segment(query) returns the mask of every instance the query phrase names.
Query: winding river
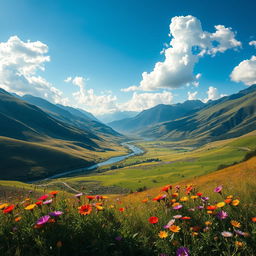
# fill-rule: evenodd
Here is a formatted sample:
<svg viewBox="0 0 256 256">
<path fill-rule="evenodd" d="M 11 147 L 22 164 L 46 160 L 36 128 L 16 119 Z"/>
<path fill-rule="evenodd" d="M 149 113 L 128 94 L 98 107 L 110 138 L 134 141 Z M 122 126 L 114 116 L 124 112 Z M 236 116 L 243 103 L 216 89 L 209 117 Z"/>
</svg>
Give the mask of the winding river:
<svg viewBox="0 0 256 256">
<path fill-rule="evenodd" d="M 85 171 L 90 171 L 106 165 L 113 164 L 121 161 L 130 157 L 144 153 L 144 150 L 132 144 L 129 144 L 132 142 L 124 142 L 126 143 L 122 143 L 122 146 L 126 147 L 130 150 L 132 151 L 132 152 L 126 155 L 121 156 L 113 157 L 105 161 L 95 164 L 92 165 L 88 167 L 80 168 L 63 172 L 48 177 L 43 179 L 37 180 L 31 182 L 29 183 L 33 183 L 41 181 L 45 181 L 50 179 L 54 179 L 58 178 L 72 174 L 76 174 L 77 173 L 81 174 L 87 172 Z"/>
</svg>

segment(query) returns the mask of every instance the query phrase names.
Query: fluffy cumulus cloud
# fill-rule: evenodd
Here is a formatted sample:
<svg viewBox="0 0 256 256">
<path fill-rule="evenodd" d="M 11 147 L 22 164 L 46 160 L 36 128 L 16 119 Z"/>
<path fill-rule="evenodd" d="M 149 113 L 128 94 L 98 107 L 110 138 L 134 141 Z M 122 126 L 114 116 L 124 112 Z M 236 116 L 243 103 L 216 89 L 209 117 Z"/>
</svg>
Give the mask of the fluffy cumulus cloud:
<svg viewBox="0 0 256 256">
<path fill-rule="evenodd" d="M 225 96 L 226 96 L 225 94 L 221 94 L 219 93 L 217 88 L 212 86 L 211 85 L 208 89 L 207 94 L 208 97 L 202 101 L 205 102 L 206 102 L 210 100 L 216 100 Z"/>
<path fill-rule="evenodd" d="M 87 110 L 97 115 L 97 114 L 101 114 L 114 112 L 118 110 L 117 103 L 117 97 L 112 95 L 110 91 L 107 95 L 96 95 L 93 89 L 86 89 L 86 80 L 85 78 L 80 76 L 73 77 L 75 78 L 69 77 L 64 80 L 66 83 L 70 82 L 79 88 L 79 90 L 72 94 L 76 102 L 76 106 Z"/>
<path fill-rule="evenodd" d="M 132 98 L 124 104 L 120 104 L 119 107 L 122 110 L 137 111 L 141 111 L 145 109 L 147 109 L 159 104 L 171 104 L 173 99 L 173 97 L 172 93 L 167 91 L 162 91 L 164 92 L 154 93 L 140 93 L 134 92 Z"/>
<path fill-rule="evenodd" d="M 49 100 L 58 103 L 67 103 L 67 99 L 63 99 L 61 91 L 56 88 L 49 82 L 45 79 L 37 74 L 38 71 L 44 71 L 44 64 L 50 61 L 50 57 L 46 55 L 48 51 L 48 46 L 40 41 L 31 42 L 31 41 L 24 42 L 20 38 L 16 36 L 11 36 L 7 42 L 0 42 L 0 87 L 10 92 L 13 92 L 19 95 L 30 94 L 48 99 Z"/>
<path fill-rule="evenodd" d="M 254 41 L 250 41 L 249 44 L 251 46 L 252 46 L 256 47 L 256 40 L 252 40 Z"/>
<path fill-rule="evenodd" d="M 199 61 L 200 57 L 207 55 L 215 56 L 218 52 L 222 53 L 229 49 L 236 48 L 241 46 L 241 42 L 235 39 L 235 34 L 230 27 L 228 28 L 222 25 L 215 26 L 215 32 L 211 33 L 203 30 L 200 21 L 196 17 L 190 16 L 180 16 L 172 18 L 170 25 L 170 35 L 172 38 L 168 47 L 169 48 L 163 50 L 164 56 L 165 58 L 163 62 L 157 62 L 154 67 L 153 71 L 149 72 L 143 72 L 140 84 L 137 88 L 133 86 L 124 90 L 129 91 L 139 90 L 150 91 L 162 88 L 177 88 L 188 83 L 194 82 L 196 78 L 193 73 L 195 64 Z"/>
<path fill-rule="evenodd" d="M 188 100 L 196 100 L 197 98 L 197 96 L 198 92 L 196 91 L 194 92 L 188 92 Z"/>
<path fill-rule="evenodd" d="M 230 76 L 232 81 L 238 82 L 242 82 L 246 85 L 251 85 L 256 84 L 256 56 L 252 56 L 251 58 L 243 61 L 238 64 L 233 70 Z"/>
</svg>

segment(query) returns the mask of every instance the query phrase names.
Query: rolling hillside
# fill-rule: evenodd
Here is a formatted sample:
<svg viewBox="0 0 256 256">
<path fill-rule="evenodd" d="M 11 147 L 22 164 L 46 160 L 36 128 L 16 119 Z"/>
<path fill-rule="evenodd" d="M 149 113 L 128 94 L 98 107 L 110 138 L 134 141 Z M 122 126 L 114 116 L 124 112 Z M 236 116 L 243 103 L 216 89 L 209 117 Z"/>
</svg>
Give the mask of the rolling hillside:
<svg viewBox="0 0 256 256">
<path fill-rule="evenodd" d="M 148 126 L 152 125 L 166 121 L 174 120 L 189 114 L 203 107 L 205 104 L 198 100 L 191 101 L 185 101 L 184 103 L 180 103 L 173 105 L 168 105 L 160 104 L 152 108 L 143 111 L 134 117 L 112 122 L 107 124 L 118 131 L 125 133 L 129 133 L 137 131 L 144 129 Z"/>
<path fill-rule="evenodd" d="M 127 151 L 118 145 L 118 142 L 122 137 L 110 128 L 98 122 L 99 128 L 95 125 L 90 131 L 89 126 L 85 121 L 84 127 L 88 125 L 88 129 L 82 129 L 77 126 L 72 125 L 72 122 L 64 122 L 64 118 L 61 120 L 64 114 L 73 119 L 72 114 L 58 107 L 47 104 L 51 107 L 52 115 L 48 114 L 41 109 L 18 98 L 1 89 L 0 94 L 0 156 L 1 167 L 0 174 L 0 179 L 11 179 L 28 180 L 40 178 L 62 171 L 88 166 L 90 163 L 95 162 L 114 156 L 123 154 Z M 58 119 L 52 116 L 60 114 Z M 79 119 L 82 127 L 83 124 L 82 119 Z M 106 130 L 111 132 L 105 134 Z"/>
<path fill-rule="evenodd" d="M 245 90 L 233 95 L 225 97 L 219 100 L 210 102 L 202 109 L 190 115 L 171 121 L 158 124 L 143 130 L 139 131 L 139 135 L 143 137 L 158 138 L 166 140 L 190 140 L 192 144 L 203 144 L 212 141 L 225 139 L 240 136 L 254 130 L 256 126 L 256 85 L 254 85 Z"/>
</svg>

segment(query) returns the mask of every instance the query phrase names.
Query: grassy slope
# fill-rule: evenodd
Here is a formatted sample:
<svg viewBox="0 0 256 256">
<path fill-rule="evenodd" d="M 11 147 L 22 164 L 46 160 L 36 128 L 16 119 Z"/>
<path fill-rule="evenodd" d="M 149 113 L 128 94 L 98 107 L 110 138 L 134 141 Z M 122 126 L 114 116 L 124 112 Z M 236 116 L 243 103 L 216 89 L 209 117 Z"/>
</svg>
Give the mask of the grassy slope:
<svg viewBox="0 0 256 256">
<path fill-rule="evenodd" d="M 156 157 L 162 160 L 161 162 L 145 163 L 140 164 L 98 174 L 93 174 L 86 176 L 59 179 L 67 182 L 75 187 L 87 186 L 88 182 L 99 182 L 104 186 L 118 186 L 129 189 L 136 190 L 139 188 L 146 186 L 147 188 L 158 187 L 167 183 L 175 183 L 190 178 L 198 177 L 214 171 L 222 164 L 230 164 L 242 160 L 246 153 L 255 148 L 256 142 L 256 135 L 254 131 L 247 136 L 243 136 L 237 139 L 231 139 L 224 141 L 220 141 L 208 144 L 195 150 L 190 151 L 168 149 L 168 143 L 162 142 L 143 142 L 142 144 L 148 151 L 145 155 L 132 158 L 123 162 L 130 164 L 133 161 L 144 160 L 148 158 Z"/>
<path fill-rule="evenodd" d="M 38 178 L 47 176 L 58 172 L 87 166 L 93 162 L 98 162 L 111 157 L 126 154 L 127 150 L 124 148 L 108 141 L 101 142 L 101 147 L 112 149 L 110 150 L 92 151 L 79 146 L 74 142 L 55 139 L 50 139 L 37 142 L 27 142 L 20 140 L 4 137 L 0 137 L 1 148 L 0 149 L 1 175 L 1 179 L 10 179 L 25 180 L 29 178 L 33 180 Z"/>
</svg>

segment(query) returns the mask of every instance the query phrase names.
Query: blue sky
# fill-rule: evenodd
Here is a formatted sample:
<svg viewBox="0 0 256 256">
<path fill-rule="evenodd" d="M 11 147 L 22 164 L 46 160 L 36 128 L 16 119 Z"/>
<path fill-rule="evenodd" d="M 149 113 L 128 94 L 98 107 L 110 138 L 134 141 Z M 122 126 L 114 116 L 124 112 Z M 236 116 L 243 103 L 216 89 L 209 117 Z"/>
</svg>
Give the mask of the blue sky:
<svg viewBox="0 0 256 256">
<path fill-rule="evenodd" d="M 38 52 L 39 56 L 51 56 L 49 61 L 42 60 L 31 74 L 24 67 L 18 68 L 8 61 L 8 70 L 15 68 L 22 74 L 17 77 L 8 76 L 0 73 L 0 86 L 18 94 L 30 93 L 41 97 L 39 86 L 46 86 L 51 92 L 44 91 L 43 96 L 49 100 L 80 107 L 98 114 L 106 112 L 122 110 L 140 110 L 161 102 L 166 103 L 182 102 L 188 98 L 188 93 L 198 93 L 191 98 L 207 99 L 210 86 L 213 99 L 224 95 L 233 93 L 245 88 L 254 82 L 254 76 L 244 77 L 244 66 L 237 71 L 232 82 L 230 75 L 236 66 L 244 60 L 249 60 L 250 68 L 254 68 L 254 61 L 250 60 L 256 51 L 255 46 L 248 43 L 256 40 L 255 1 L 242 0 L 220 1 L 203 1 L 185 0 L 181 1 L 161 0 L 122 1 L 112 0 L 105 1 L 77 0 L 46 0 L 42 1 L 32 0 L 7 0 L 1 2 L 0 17 L 0 41 L 11 46 L 10 51 L 1 54 L 7 58 L 6 54 L 17 57 L 16 50 L 19 44 L 39 41 L 49 48 L 43 54 Z M 211 51 L 192 63 L 193 76 L 200 73 L 201 77 L 197 80 L 190 77 L 183 83 L 176 82 L 178 75 L 186 77 L 185 71 L 178 74 L 164 74 L 162 82 L 155 83 L 160 71 L 149 77 L 150 81 L 141 85 L 143 71 L 151 73 L 157 62 L 165 62 L 165 54 L 160 54 L 165 43 L 169 44 L 166 48 L 174 48 L 170 44 L 169 27 L 172 18 L 187 15 L 195 17 L 196 21 L 201 22 L 202 30 L 212 34 L 216 32 L 215 25 L 223 25 L 233 33 L 236 41 L 233 45 L 229 45 L 223 50 Z M 138 90 L 121 91 L 122 88 L 128 88 L 136 85 Z M 55 91 L 51 88 L 58 89 L 58 95 L 49 96 Z M 7 41 L 13 36 L 17 36 L 15 40 Z M 33 53 L 32 45 L 26 45 Z M 41 72 L 39 66 L 44 66 L 45 70 Z M 172 65 L 172 56 L 167 65 Z M 36 87 L 32 88 L 35 83 L 42 83 Z M 43 82 L 38 81 L 38 77 L 43 78 Z M 67 82 L 63 82 L 67 77 L 71 77 Z M 11 86 L 16 81 L 19 86 Z M 23 78 L 22 82 L 18 81 L 19 77 Z M 195 81 L 200 84 L 195 87 Z"/>
</svg>

